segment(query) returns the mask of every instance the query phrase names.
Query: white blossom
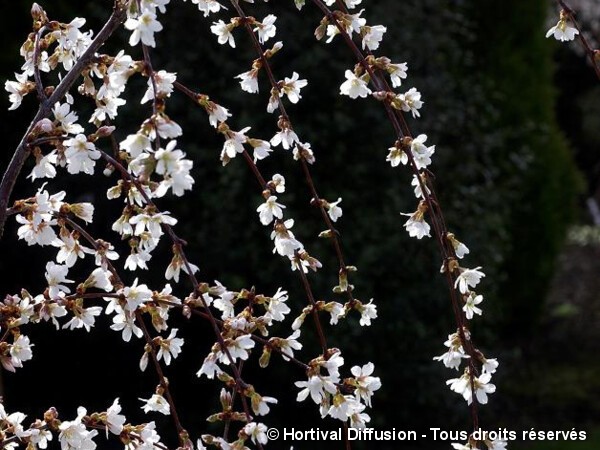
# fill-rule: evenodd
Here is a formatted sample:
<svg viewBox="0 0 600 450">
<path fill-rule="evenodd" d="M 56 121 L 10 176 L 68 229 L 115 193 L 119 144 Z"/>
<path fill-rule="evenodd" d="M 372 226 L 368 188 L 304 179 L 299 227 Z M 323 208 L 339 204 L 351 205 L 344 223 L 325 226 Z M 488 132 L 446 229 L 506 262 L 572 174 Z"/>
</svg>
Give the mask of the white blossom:
<svg viewBox="0 0 600 450">
<path fill-rule="evenodd" d="M 373 363 L 370 362 L 361 367 L 357 366 L 352 367 L 351 372 L 355 378 L 354 382 L 356 387 L 355 394 L 357 400 L 363 399 L 367 407 L 371 407 L 371 398 L 374 392 L 381 387 L 381 382 L 379 377 L 373 377 L 374 367 Z"/>
<path fill-rule="evenodd" d="M 461 293 L 464 294 L 468 292 L 469 288 L 475 288 L 482 278 L 485 277 L 485 274 L 478 270 L 482 267 L 478 267 L 474 269 L 460 269 L 460 273 L 455 282 L 455 288 L 458 288 Z"/>
<path fill-rule="evenodd" d="M 264 424 L 260 423 L 250 422 L 244 426 L 243 430 L 246 435 L 250 437 L 253 443 L 267 444 L 268 440 L 267 433 L 267 428 Z"/>
<path fill-rule="evenodd" d="M 73 281 L 66 278 L 68 273 L 68 267 L 65 265 L 59 265 L 49 261 L 46 265 L 46 271 L 45 275 L 49 289 L 48 295 L 52 298 L 58 297 L 65 293 L 69 293 L 70 289 L 62 283 L 72 283 Z"/>
<path fill-rule="evenodd" d="M 301 98 L 300 93 L 300 89 L 304 87 L 309 83 L 304 79 L 300 80 L 298 73 L 294 72 L 293 71 L 292 78 L 285 78 L 282 89 L 282 93 L 287 96 L 291 103 L 298 103 L 299 99 Z"/>
<path fill-rule="evenodd" d="M 340 197 L 336 202 L 327 203 L 326 208 L 327 208 L 327 212 L 330 218 L 333 222 L 336 222 L 342 215 L 343 214 L 342 210 L 343 209 L 338 206 L 341 202 L 342 200 Z"/>
<path fill-rule="evenodd" d="M 411 151 L 416 167 L 420 170 L 425 168 L 431 164 L 431 157 L 435 151 L 435 145 L 429 147 L 424 144 L 427 139 L 427 135 L 421 134 L 415 138 L 411 142 Z"/>
<path fill-rule="evenodd" d="M 128 42 L 132 46 L 137 45 L 141 39 L 142 44 L 153 47 L 155 47 L 155 41 L 154 34 L 162 30 L 163 28 L 160 22 L 156 21 L 157 17 L 153 11 L 145 9 L 138 18 L 128 18 L 124 25 L 126 29 L 133 31 Z"/>
<path fill-rule="evenodd" d="M 270 38 L 274 37 L 276 33 L 276 28 L 274 24 L 277 19 L 276 15 L 270 14 L 263 19 L 261 23 L 257 23 L 257 25 L 254 29 L 255 32 L 258 32 L 259 41 L 262 45 Z"/>
<path fill-rule="evenodd" d="M 145 399 L 139 398 L 139 400 L 146 403 L 142 407 L 145 413 L 152 411 L 160 412 L 165 415 L 170 415 L 170 406 L 166 399 L 162 395 L 158 394 L 153 394 L 150 399 Z"/>
<path fill-rule="evenodd" d="M 106 416 L 107 436 L 109 431 L 115 435 L 119 435 L 122 431 L 126 420 L 125 416 L 120 414 L 121 410 L 121 407 L 119 403 L 118 397 L 108 409 Z"/>
<path fill-rule="evenodd" d="M 267 200 L 256 209 L 259 214 L 260 221 L 264 225 L 268 225 L 272 222 L 274 218 L 281 219 L 283 218 L 283 210 L 285 206 L 277 202 L 277 196 L 270 196 Z"/>
<path fill-rule="evenodd" d="M 373 26 L 367 26 L 363 27 L 364 33 L 362 40 L 362 46 L 363 50 L 367 48 L 374 51 L 378 49 L 384 33 L 387 31 L 387 27 L 380 25 Z"/>
<path fill-rule="evenodd" d="M 395 97 L 399 104 L 402 111 L 409 112 L 409 110 L 412 114 L 413 118 L 420 117 L 419 109 L 421 108 L 424 102 L 421 101 L 421 93 L 414 88 L 412 88 L 403 94 L 399 94 Z"/>
<path fill-rule="evenodd" d="M 546 38 L 553 36 L 556 40 L 564 42 L 574 40 L 575 36 L 579 34 L 579 32 L 576 28 L 569 25 L 567 23 L 566 17 L 562 17 L 561 13 L 561 17 L 556 25 L 550 28 L 546 34 Z"/>
<path fill-rule="evenodd" d="M 232 32 L 232 27 L 221 20 L 217 22 L 213 22 L 213 24 L 210 28 L 212 33 L 218 37 L 218 44 L 224 44 L 228 43 L 232 48 L 235 48 L 235 42 Z"/>
<path fill-rule="evenodd" d="M 346 80 L 340 87 L 340 94 L 346 95 L 354 99 L 358 97 L 364 98 L 371 94 L 371 90 L 368 88 L 367 83 L 362 77 L 357 77 L 351 70 L 346 70 L 345 73 Z"/>
<path fill-rule="evenodd" d="M 483 311 L 475 305 L 480 304 L 483 300 L 483 295 L 476 295 L 475 293 L 471 292 L 466 300 L 465 304 L 462 308 L 465 313 L 466 319 L 472 319 L 474 314 L 481 315 Z"/>
<path fill-rule="evenodd" d="M 176 358 L 181 352 L 181 348 L 184 342 L 184 339 L 175 337 L 178 329 L 172 328 L 169 336 L 165 339 L 160 339 L 159 349 L 157 353 L 157 358 L 159 361 L 162 357 L 164 360 L 166 365 L 170 365 L 171 357 Z"/>
</svg>

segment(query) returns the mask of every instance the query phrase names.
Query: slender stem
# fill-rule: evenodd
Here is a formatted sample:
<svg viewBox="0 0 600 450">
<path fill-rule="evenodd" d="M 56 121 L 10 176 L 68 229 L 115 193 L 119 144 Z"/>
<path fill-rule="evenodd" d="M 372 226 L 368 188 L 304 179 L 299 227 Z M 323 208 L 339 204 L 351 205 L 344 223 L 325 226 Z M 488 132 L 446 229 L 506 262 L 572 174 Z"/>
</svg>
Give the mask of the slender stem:
<svg viewBox="0 0 600 450">
<path fill-rule="evenodd" d="M 308 164 L 304 158 L 300 158 L 300 162 L 304 175 L 315 205 L 319 208 L 322 217 L 330 233 L 334 248 L 335 253 L 338 260 L 340 272 L 346 272 L 346 265 L 338 232 L 334 226 L 324 207 L 318 192 Z M 278 85 L 271 66 L 259 41 L 253 31 L 247 16 L 242 8 L 236 0 L 230 0 L 237 12 L 244 19 L 244 27 L 261 62 L 262 66 L 265 70 L 270 84 L 273 90 L 279 90 Z M 278 107 L 285 122 L 293 129 L 292 122 L 283 102 L 282 97 L 278 95 Z M 346 290 L 345 293 L 352 304 L 354 301 L 353 295 L 351 290 Z M 256 172 L 255 164 L 250 167 Z"/>
<path fill-rule="evenodd" d="M 448 270 L 448 262 L 456 257 L 454 250 L 449 244 L 446 237 L 448 233 L 445 224 L 444 215 L 433 186 L 427 187 L 420 176 L 420 172 L 415 162 L 412 152 L 408 148 L 406 152 L 409 162 L 409 166 L 417 179 L 425 201 L 436 239 L 445 266 Z M 454 285 L 453 274 L 446 270 L 446 280 L 450 295 L 450 299 L 460 339 L 463 347 L 469 356 L 469 373 L 471 389 L 473 394 L 471 413 L 474 429 L 477 429 L 479 424 L 477 408 L 477 401 L 474 387 L 476 372 L 475 362 L 477 358 L 476 350 L 471 340 L 466 338 L 465 332 L 466 328 L 466 319 L 459 303 Z M 354 54 L 358 62 L 369 75 L 375 89 L 394 94 L 385 78 L 379 76 L 368 63 L 365 56 L 339 21 L 334 13 L 320 0 L 311 0 L 326 16 L 330 22 L 337 27 L 346 44 Z M 411 138 L 411 133 L 407 123 L 401 111 L 392 108 L 389 102 L 383 101 L 386 112 L 399 140 L 405 137 Z M 340 8 L 344 13 L 348 12 L 343 2 L 337 1 Z"/>
</svg>

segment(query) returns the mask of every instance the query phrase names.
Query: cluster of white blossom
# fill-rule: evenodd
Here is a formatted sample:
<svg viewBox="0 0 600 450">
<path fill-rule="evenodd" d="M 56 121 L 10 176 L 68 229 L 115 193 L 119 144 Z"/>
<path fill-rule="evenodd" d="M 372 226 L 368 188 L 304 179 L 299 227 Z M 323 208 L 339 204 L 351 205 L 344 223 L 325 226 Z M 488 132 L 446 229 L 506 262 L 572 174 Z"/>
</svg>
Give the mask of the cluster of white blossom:
<svg viewBox="0 0 600 450">
<path fill-rule="evenodd" d="M 104 412 L 88 414 L 87 410 L 83 407 L 77 408 L 77 417 L 72 420 L 60 421 L 58 412 L 53 408 L 46 411 L 43 419 L 37 419 L 27 427 L 23 423 L 26 417 L 22 412 L 7 414 L 4 407 L 0 402 L 0 429 L 4 438 L 2 447 L 11 450 L 18 448 L 20 443 L 25 443 L 27 448 L 38 449 L 46 449 L 51 441 L 57 436 L 62 450 L 69 450 L 78 449 L 93 450 L 97 448 L 97 444 L 94 439 L 99 435 L 98 430 L 104 430 L 107 437 L 110 433 L 122 439 L 126 449 L 141 449 L 150 450 L 164 447 L 158 434 L 155 430 L 156 426 L 154 422 L 138 425 L 126 424 L 126 418 L 121 412 L 121 408 L 118 397 L 109 408 Z"/>
<path fill-rule="evenodd" d="M 497 359 L 487 359 L 474 345 L 465 322 L 482 313 L 480 306 L 484 298 L 473 290 L 484 275 L 480 267 L 473 269 L 461 267 L 457 261 L 469 253 L 469 249 L 452 234 L 439 227 L 439 221 L 435 232 L 441 234 L 442 252 L 446 255 L 442 271 L 449 271 L 453 284 L 449 286 L 452 298 L 458 297 L 462 304 L 462 314 L 456 318 L 459 331 L 450 335 L 445 344 L 449 351 L 435 359 L 443 362 L 446 367 L 459 370 L 463 360 L 468 361 L 463 376 L 447 381 L 451 389 L 462 395 L 469 404 L 476 398 L 480 404 L 487 403 L 487 394 L 495 392 L 495 386 L 489 382 L 498 365 Z M 316 30 L 317 39 L 327 36 L 327 43 L 343 31 L 351 38 L 356 32 L 362 39 L 362 48 L 369 53 L 354 69 L 345 71 L 345 80 L 340 87 L 340 94 L 354 99 L 372 96 L 394 110 L 411 114 L 413 118 L 418 118 L 423 104 L 420 92 L 414 87 L 403 93 L 393 93 L 381 75 L 388 75 L 393 88 L 399 87 L 407 76 L 407 63 L 394 64 L 386 57 L 376 58 L 371 52 L 379 47 L 385 28 L 381 26 L 368 27 L 362 15 L 364 9 L 354 15 L 338 9 L 332 16 L 326 16 Z M 409 135 L 399 138 L 388 151 L 387 160 L 392 166 L 409 165 L 413 172 L 412 186 L 419 203 L 415 212 L 402 214 L 409 217 L 404 226 L 410 236 L 420 239 L 431 234 L 431 227 L 425 218 L 429 214 L 436 216 L 436 202 L 432 201 L 432 188 L 428 170 L 435 152 L 435 145 L 426 146 L 427 135 L 421 134 L 414 138 Z M 561 15 L 561 21 L 550 33 L 570 33 Z M 485 442 L 489 449 L 500 448 L 503 442 Z M 346 8 L 351 9 L 361 2 L 346 2 Z M 318 398 L 324 388 L 315 391 Z M 323 1 L 329 6 L 337 2 Z M 375 93 L 370 86 L 370 82 L 376 87 Z M 331 17 L 335 17 L 337 23 L 331 23 Z M 475 448 L 469 443 L 466 448 Z M 355 53 L 361 51 L 354 46 Z"/>
<path fill-rule="evenodd" d="M 323 347 L 321 354 L 304 365 L 293 353 L 302 349 L 301 328 L 311 314 L 320 328 L 319 313 L 328 314 L 332 326 L 354 309 L 360 314 L 359 325 L 368 327 L 378 314 L 372 299 L 366 304 L 353 297 L 347 273 L 356 271 L 356 266 L 342 266 L 334 293 L 348 295 L 346 303 L 310 300 L 291 324 L 292 332 L 287 338 L 271 336 L 269 327 L 286 320 L 292 309 L 288 304 L 288 293 L 280 287 L 272 297 L 255 293 L 255 289 L 234 291 L 217 282 L 203 283 L 195 277 L 200 268 L 189 261 L 172 227 L 178 222 L 168 211 L 161 211 L 154 201 L 170 194 L 179 198 L 194 187 L 193 162 L 177 145 L 183 128 L 165 112 L 170 97 L 179 88 L 207 112 L 209 123 L 224 139 L 220 157 L 223 167 L 242 153 L 264 184 L 258 214 L 261 224 L 272 228 L 273 253 L 286 257 L 305 282 L 307 274 L 323 266 L 293 234 L 294 220 L 285 216 L 286 177 L 278 173 L 265 181 L 256 165 L 280 146 L 307 169 L 316 160 L 310 143 L 300 140 L 282 102 L 298 103 L 308 82 L 295 72 L 277 82 L 268 61 L 284 48 L 282 41 L 265 50 L 262 46 L 277 35 L 276 16 L 269 13 L 262 21 L 243 15 L 213 22 L 210 28 L 220 44 L 236 48 L 234 29 L 245 28 L 261 52 L 249 70 L 236 76 L 243 92 L 259 93 L 259 75 L 266 70 L 271 85 L 267 113 L 279 112 L 278 130 L 268 141 L 249 136 L 250 127 L 230 129 L 230 111 L 203 94 L 192 93 L 177 80 L 177 73 L 152 68 L 148 47 L 156 47 L 156 34 L 164 28 L 159 18 L 171 0 L 117 0 L 114 8 L 124 8 L 124 27 L 130 31 L 129 45 L 142 47 L 143 60 L 135 60 L 122 49 L 115 55 L 95 54 L 82 69 L 78 93 L 94 105 L 87 125 L 96 129 L 90 133 L 80 124 L 74 96 L 69 92 L 52 107 L 52 116 L 35 123 L 28 137 L 35 161 L 30 180 L 56 178 L 60 167 L 69 173 L 95 175 L 98 161 L 106 162 L 105 176 L 120 175 L 107 194 L 107 199 L 123 198 L 124 207 L 111 227 L 130 248 L 122 268 L 135 272 L 146 269 L 162 237 L 171 240 L 173 257 L 165 270 L 165 280 L 179 284 L 182 269 L 195 287 L 187 297 L 177 298 L 170 283 L 161 283 L 158 291 L 141 282 L 124 283 L 116 265 L 120 257 L 112 243 L 90 236 L 84 227 L 94 219 L 94 207 L 89 203 L 65 203 L 66 192 L 49 193 L 42 184 L 33 197 L 15 202 L 13 209 L 20 226 L 16 234 L 29 245 L 57 247 L 56 258 L 46 263 L 46 290 L 34 297 L 25 290 L 18 295 L 7 296 L 0 305 L 1 326 L 6 329 L 0 342 L 0 363 L 12 372 L 33 358 L 32 342 L 21 330 L 23 326 L 51 320 L 56 328 L 92 330 L 100 313 L 111 317 L 113 329 L 128 343 L 134 336 L 146 342 L 139 366 L 145 372 L 150 361 L 168 366 L 181 354 L 184 340 L 169 323 L 171 311 L 177 310 L 190 320 L 194 312 L 211 322 L 217 338 L 197 373 L 225 384 L 220 396 L 222 411 L 209 416 L 208 421 L 243 421 L 236 442 L 204 433 L 196 444 L 196 448 L 242 449 L 250 442 L 259 447 L 268 443 L 267 426 L 251 416 L 266 416 L 278 399 L 260 394 L 240 377 L 239 362 L 249 360 L 255 347 L 263 346 L 258 365 L 266 367 L 273 351 L 304 368 L 307 380 L 296 382 L 298 402 L 310 398 L 318 405 L 321 417 L 332 417 L 359 429 L 372 420 L 365 410 L 372 405 L 372 396 L 382 385 L 372 363 L 352 367 L 346 378 L 340 372 L 344 362 L 340 349 Z M 53 409 L 26 429 L 22 413 L 7 414 L 0 402 L 0 447 L 15 448 L 21 444 L 44 449 L 56 434 L 63 450 L 94 450 L 99 428 L 120 436 L 126 450 L 164 448 L 153 422 L 136 426 L 127 424 L 117 398 L 106 412 L 90 414 L 82 406 L 74 420 L 61 422 Z M 323 19 L 315 35 L 329 43 L 340 33 L 358 39 L 367 56 L 351 70 L 347 70 L 339 93 L 354 99 L 372 96 L 397 111 L 420 117 L 421 93 L 414 87 L 397 94 L 372 76 L 375 72 L 385 74 L 395 89 L 407 78 L 407 64 L 371 55 L 379 47 L 387 27 L 367 24 L 362 11 L 351 13 L 363 0 L 344 0 L 341 9 Z M 80 31 L 86 19 L 76 18 L 68 24 L 50 21 L 41 7 L 33 5 L 34 31 L 20 49 L 25 62 L 15 80 L 4 83 L 13 109 L 17 109 L 26 95 L 37 90 L 40 102 L 52 89 L 43 87 L 40 74 L 58 70 L 58 84 L 64 78 L 60 70 L 71 71 L 92 43 L 92 31 Z M 466 324 L 444 342 L 449 351 L 435 358 L 457 371 L 465 360 L 468 364 L 462 376 L 446 382 L 468 402 L 486 403 L 495 386 L 489 382 L 499 364 L 473 347 Z M 426 134 L 398 139 L 386 157 L 392 166 L 409 165 L 415 172 L 411 183 L 419 203 L 404 225 L 411 238 L 430 236 L 431 228 L 424 218 L 431 212 L 432 187 L 427 173 L 436 145 L 426 146 Z M 458 263 L 470 250 L 450 233 L 443 235 L 449 256 L 442 269 L 451 273 L 453 288 L 461 300 L 464 320 L 480 315 L 483 297 L 473 290 L 485 275 L 478 269 L 462 268 Z M 147 77 L 147 87 L 138 103 L 152 105 L 151 112 L 136 131 L 131 134 L 115 126 L 130 78 L 135 75 Z M 149 398 L 140 398 L 142 411 L 175 416 L 165 376 L 158 369 L 159 384 Z M 319 236 L 331 238 L 336 232 L 331 225 L 342 217 L 341 198 L 329 202 L 315 195 L 312 203 L 321 209 L 328 229 Z M 90 254 L 96 268 L 80 283 L 68 278 L 71 269 Z M 227 8 L 215 0 L 190 0 L 205 17 Z M 551 32 L 558 39 L 574 35 L 563 18 Z M 340 6 L 337 0 L 317 0 L 323 7 Z M 112 155 L 102 150 L 102 144 L 111 139 Z M 485 443 L 490 450 L 503 448 L 500 442 Z M 150 319 L 156 335 L 152 337 L 144 322 Z M 194 447 L 181 433 L 182 447 Z M 235 395 L 245 411 L 235 411 Z M 306 1 L 294 0 L 300 10 Z M 231 3 L 240 14 L 240 3 Z"/>
</svg>

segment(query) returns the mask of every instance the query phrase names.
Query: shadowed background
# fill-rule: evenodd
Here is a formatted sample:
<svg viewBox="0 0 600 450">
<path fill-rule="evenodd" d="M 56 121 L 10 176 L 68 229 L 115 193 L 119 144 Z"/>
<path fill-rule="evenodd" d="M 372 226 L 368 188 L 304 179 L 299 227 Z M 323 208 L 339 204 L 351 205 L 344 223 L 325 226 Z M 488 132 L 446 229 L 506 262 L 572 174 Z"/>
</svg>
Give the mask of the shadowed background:
<svg viewBox="0 0 600 450">
<path fill-rule="evenodd" d="M 409 120 L 415 134 L 425 133 L 437 148 L 432 169 L 449 228 L 472 249 L 464 264 L 468 267 L 483 266 L 486 276 L 478 290 L 485 295 L 484 316 L 473 323 L 473 336 L 484 353 L 501 361 L 490 403 L 480 409 L 484 429 L 594 429 L 599 411 L 599 363 L 592 357 L 597 336 L 585 331 L 598 325 L 598 290 L 584 288 L 595 279 L 592 271 L 584 277 L 588 259 L 599 259 L 589 239 L 570 242 L 550 295 L 549 289 L 569 223 L 587 221 L 579 196 L 594 191 L 598 155 L 593 153 L 593 122 L 584 131 L 576 116 L 586 117 L 585 99 L 598 89 L 584 59 L 546 38 L 548 1 L 382 0 L 365 4 L 367 22 L 389 27 L 378 54 L 409 65 L 408 77 L 401 90 L 417 87 L 425 102 L 420 120 Z M 470 429 L 467 404 L 445 386 L 445 380 L 458 376 L 431 359 L 444 352 L 444 337 L 455 330 L 447 289 L 438 273 L 441 262 L 434 241 L 409 239 L 399 213 L 415 210 L 409 170 L 392 169 L 385 159 L 394 134 L 379 103 L 338 96 L 344 71 L 356 63 L 340 38 L 328 45 L 315 41 L 312 33 L 322 16 L 309 4 L 299 14 L 291 2 L 245 5 L 248 14 L 261 18 L 274 11 L 283 50 L 273 60 L 273 69 L 280 80 L 295 71 L 308 80 L 301 102 L 288 108 L 295 129 L 304 141 L 311 142 L 318 162 L 312 167 L 320 196 L 333 202 L 341 195 L 344 214 L 338 224 L 348 263 L 360 268 L 352 280 L 359 300 L 375 299 L 380 316 L 371 327 L 361 328 L 355 316 L 334 328 L 326 326 L 330 346 L 342 348 L 346 368 L 372 361 L 384 385 L 373 399 L 372 426 L 378 429 Z M 223 169 L 218 159 L 223 141 L 208 124 L 204 112 L 176 93 L 168 102 L 167 113 L 185 129 L 177 143 L 194 162 L 195 190 L 180 199 L 164 198 L 158 204 L 179 219 L 176 229 L 188 242 L 189 257 L 201 267 L 200 278 L 207 281 L 217 279 L 233 290 L 255 286 L 258 292 L 272 295 L 280 286 L 289 291 L 292 314 L 298 314 L 306 302 L 299 279 L 284 259 L 272 255 L 268 229 L 260 225 L 255 210 L 261 202 L 259 186 L 240 157 Z M 138 340 L 126 345 L 103 318 L 92 333 L 53 330 L 48 323 L 23 329 L 35 344 L 34 358 L 15 374 L 3 373 L 4 399 L 8 411 L 18 410 L 38 418 L 48 406 L 57 406 L 64 420 L 74 417 L 77 405 L 104 411 L 118 395 L 128 419 L 139 422 L 157 419 L 167 443 L 175 440 L 169 418 L 141 414 L 137 397 L 149 398 L 157 382 L 152 372 L 138 377 L 137 366 L 144 345 Z M 252 126 L 252 136 L 268 139 L 276 132 L 276 117 L 265 112 L 269 88 L 261 75 L 259 96 L 242 93 L 234 76 L 249 69 L 255 55 L 243 30 L 234 31 L 238 49 L 218 45 L 209 30 L 212 18 L 204 19 L 194 5 L 177 2 L 168 9 L 153 57 L 154 68 L 176 72 L 180 81 L 230 109 L 232 129 Z M 173 321 L 186 341 L 183 354 L 166 370 L 185 426 L 192 433 L 221 430 L 204 422 L 218 405 L 217 383 L 194 377 L 214 339 L 206 323 L 178 318 Z M 330 292 L 337 281 L 336 261 L 329 243 L 315 239 L 324 226 L 316 210 L 309 206 L 310 196 L 300 168 L 280 147 L 259 166 L 266 176 L 281 172 L 287 179 L 286 216 L 297 220 L 293 231 L 324 268 L 310 279 L 318 299 L 343 301 Z M 243 371 L 260 393 L 280 399 L 267 421 L 270 426 L 337 428 L 336 420 L 321 421 L 314 403 L 296 404 L 293 381 L 306 379 L 303 373 L 274 356 L 268 370 L 257 370 L 256 355 Z M 16 223 L 11 218 L 0 245 L 0 294 L 15 294 L 24 286 L 34 294 L 44 288 L 44 267 L 55 251 L 32 248 L 16 240 Z M 97 211 L 92 233 L 109 241 L 118 238 L 109 228 L 119 213 L 117 203 L 107 201 L 104 194 L 115 178 L 72 176 L 59 176 L 47 184 L 50 191 L 67 190 L 67 201 L 93 201 Z M 13 78 L 21 64 L 17 50 L 30 29 L 29 4 L 0 5 L 1 16 L 10 18 L 1 31 L 5 49 L 0 53 L 2 78 Z M 35 109 L 35 95 L 28 96 L 18 111 L 8 113 L 8 99 L 0 110 L 5 149 L 0 154 L 0 167 L 4 169 Z M 49 18 L 68 22 L 75 16 L 88 17 L 88 25 L 97 31 L 108 14 L 109 3 L 43 2 Z M 150 112 L 150 105 L 136 105 L 145 90 L 145 80 L 131 80 L 128 101 L 117 122 L 119 141 L 134 131 Z M 149 272 L 134 274 L 159 291 L 170 248 L 166 241 L 155 251 Z M 449 444 L 427 440 L 410 443 L 377 443 L 355 448 L 449 448 Z M 27 163 L 12 199 L 31 196 L 41 184 L 24 180 L 34 163 Z M 300 354 L 305 361 L 319 353 L 310 323 L 303 333 L 305 347 Z M 115 52 L 124 46 L 136 60 L 143 57 L 126 43 L 129 34 L 122 30 L 105 48 Z M 89 260 L 69 275 L 86 277 L 92 266 Z M 182 297 L 189 292 L 184 280 L 175 292 Z M 583 285 L 583 294 L 571 302 L 574 287 Z M 333 443 L 316 443 L 313 448 L 337 448 Z M 272 331 L 287 337 L 288 324 Z M 563 69 L 554 72 L 554 54 Z M 230 17 L 226 11 L 213 19 Z"/>
</svg>

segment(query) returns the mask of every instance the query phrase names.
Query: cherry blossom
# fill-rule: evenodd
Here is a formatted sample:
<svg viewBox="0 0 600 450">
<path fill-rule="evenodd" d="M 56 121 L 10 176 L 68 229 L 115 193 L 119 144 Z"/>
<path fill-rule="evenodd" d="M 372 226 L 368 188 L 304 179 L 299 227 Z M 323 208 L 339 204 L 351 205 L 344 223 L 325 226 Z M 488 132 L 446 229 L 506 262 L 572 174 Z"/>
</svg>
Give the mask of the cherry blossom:
<svg viewBox="0 0 600 450">
<path fill-rule="evenodd" d="M 553 36 L 557 40 L 563 42 L 575 40 L 575 36 L 579 34 L 579 30 L 578 29 L 567 24 L 568 15 L 561 12 L 561 17 L 557 24 L 550 28 L 546 34 L 546 38 Z"/>
<path fill-rule="evenodd" d="M 367 82 L 361 77 L 356 76 L 352 71 L 346 69 L 345 74 L 346 80 L 340 87 L 340 94 L 346 95 L 353 99 L 360 97 L 364 98 L 371 94 L 371 90 L 367 87 Z"/>
<path fill-rule="evenodd" d="M 154 35 L 157 32 L 161 31 L 163 28 L 161 24 L 157 19 L 155 12 L 148 9 L 145 9 L 138 18 L 128 18 L 124 25 L 129 30 L 133 31 L 129 40 L 129 44 L 133 46 L 137 45 L 140 41 L 145 45 L 152 47 L 156 46 Z"/>
</svg>

